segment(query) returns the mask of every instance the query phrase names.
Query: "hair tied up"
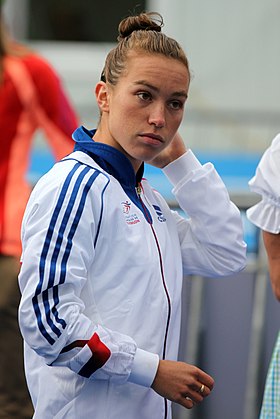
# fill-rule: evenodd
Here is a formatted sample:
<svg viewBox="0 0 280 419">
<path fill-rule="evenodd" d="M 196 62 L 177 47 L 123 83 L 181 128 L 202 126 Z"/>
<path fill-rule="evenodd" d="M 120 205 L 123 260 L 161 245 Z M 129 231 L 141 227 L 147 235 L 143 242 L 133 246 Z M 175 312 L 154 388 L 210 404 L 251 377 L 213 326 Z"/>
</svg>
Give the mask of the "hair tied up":
<svg viewBox="0 0 280 419">
<path fill-rule="evenodd" d="M 143 30 L 161 32 L 162 27 L 164 26 L 162 17 L 159 13 L 155 12 L 148 12 L 146 13 L 142 13 L 136 16 L 129 16 L 121 21 L 118 29 L 119 35 L 117 39 L 119 42 L 123 39 L 128 38 L 134 31 L 138 31 Z"/>
</svg>

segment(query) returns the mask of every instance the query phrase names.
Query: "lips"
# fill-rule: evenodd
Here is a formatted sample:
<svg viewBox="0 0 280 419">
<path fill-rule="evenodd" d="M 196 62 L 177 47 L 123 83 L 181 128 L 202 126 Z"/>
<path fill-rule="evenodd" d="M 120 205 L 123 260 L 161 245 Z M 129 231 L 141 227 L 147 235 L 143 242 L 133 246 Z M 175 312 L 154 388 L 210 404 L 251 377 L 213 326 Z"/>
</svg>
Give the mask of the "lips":
<svg viewBox="0 0 280 419">
<path fill-rule="evenodd" d="M 163 143 L 164 142 L 163 138 L 159 135 L 152 133 L 143 133 L 139 135 L 141 136 L 139 137 L 142 137 L 151 138 L 149 139 L 153 140 L 157 142 Z"/>
</svg>

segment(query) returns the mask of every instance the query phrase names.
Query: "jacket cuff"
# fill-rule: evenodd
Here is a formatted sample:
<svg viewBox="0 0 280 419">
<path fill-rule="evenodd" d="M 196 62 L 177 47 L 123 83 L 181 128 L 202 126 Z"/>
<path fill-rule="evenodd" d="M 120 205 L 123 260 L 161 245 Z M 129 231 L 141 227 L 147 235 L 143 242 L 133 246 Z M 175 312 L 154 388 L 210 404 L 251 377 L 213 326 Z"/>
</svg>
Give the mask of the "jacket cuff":
<svg viewBox="0 0 280 419">
<path fill-rule="evenodd" d="M 184 154 L 177 159 L 170 163 L 162 169 L 163 172 L 174 187 L 180 182 L 181 182 L 183 177 L 187 177 L 193 171 L 202 167 L 201 163 L 199 161 L 189 148 Z"/>
<path fill-rule="evenodd" d="M 134 358 L 134 360 L 131 371 L 128 381 L 137 384 L 147 387 L 151 386 L 153 382 L 158 368 L 159 360 L 159 355 L 151 353 L 138 348 L 137 349 Z"/>
</svg>

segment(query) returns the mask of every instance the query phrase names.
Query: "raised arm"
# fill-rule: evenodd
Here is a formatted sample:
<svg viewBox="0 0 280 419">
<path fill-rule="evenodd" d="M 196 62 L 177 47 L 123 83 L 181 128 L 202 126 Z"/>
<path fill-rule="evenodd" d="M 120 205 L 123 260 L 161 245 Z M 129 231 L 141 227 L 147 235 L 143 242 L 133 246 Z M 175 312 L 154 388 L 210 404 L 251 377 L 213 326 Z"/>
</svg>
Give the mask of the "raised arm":
<svg viewBox="0 0 280 419">
<path fill-rule="evenodd" d="M 185 275 L 194 274 L 206 276 L 224 276 L 233 274 L 243 269 L 246 263 L 246 245 L 243 239 L 243 230 L 240 212 L 230 199 L 227 189 L 212 163 L 201 164 L 191 150 L 186 148 L 181 136 L 177 133 L 168 147 L 153 160 L 148 163 L 161 168 L 173 186 L 173 193 L 180 207 L 187 214 L 187 219 L 175 214 L 181 245 L 184 271 Z"/>
</svg>

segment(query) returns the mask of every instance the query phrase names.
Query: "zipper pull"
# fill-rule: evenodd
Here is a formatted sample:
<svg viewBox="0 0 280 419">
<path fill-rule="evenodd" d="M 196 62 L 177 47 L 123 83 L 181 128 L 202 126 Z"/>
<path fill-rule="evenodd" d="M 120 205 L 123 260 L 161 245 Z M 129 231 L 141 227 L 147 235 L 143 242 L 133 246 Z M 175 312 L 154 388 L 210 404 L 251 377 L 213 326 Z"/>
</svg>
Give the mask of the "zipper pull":
<svg viewBox="0 0 280 419">
<path fill-rule="evenodd" d="M 139 198 L 140 198 L 142 190 L 141 186 L 139 185 L 135 187 L 136 192 Z"/>
</svg>

